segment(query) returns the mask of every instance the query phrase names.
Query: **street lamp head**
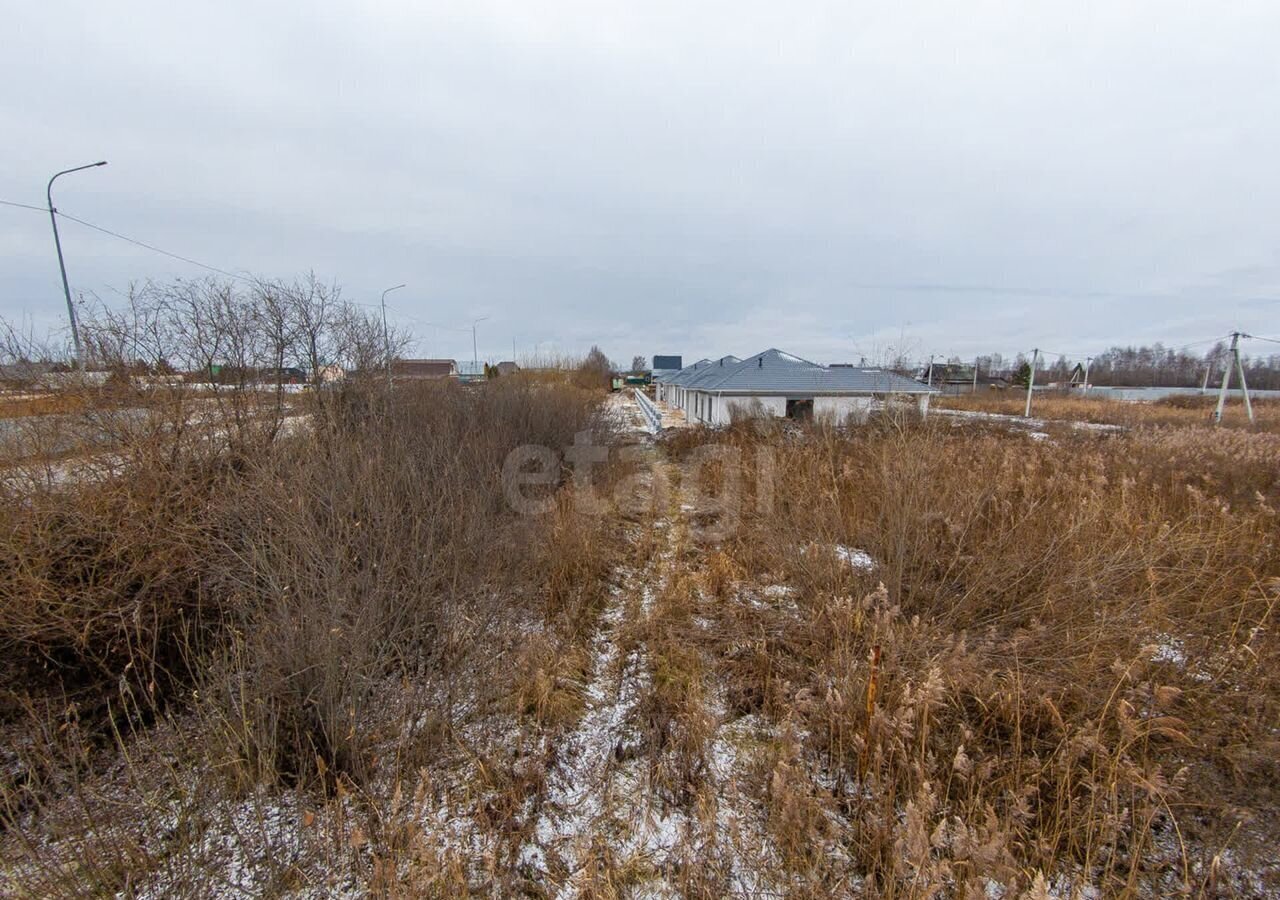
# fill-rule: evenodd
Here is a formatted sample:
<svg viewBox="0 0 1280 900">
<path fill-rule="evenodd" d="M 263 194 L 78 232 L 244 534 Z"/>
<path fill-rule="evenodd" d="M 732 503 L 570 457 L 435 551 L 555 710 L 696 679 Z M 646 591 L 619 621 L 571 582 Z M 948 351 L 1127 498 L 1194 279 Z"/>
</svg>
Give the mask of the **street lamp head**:
<svg viewBox="0 0 1280 900">
<path fill-rule="evenodd" d="M 104 161 L 99 161 L 93 164 L 94 167 L 98 167 L 108 165 L 107 161 L 103 160 Z"/>
</svg>

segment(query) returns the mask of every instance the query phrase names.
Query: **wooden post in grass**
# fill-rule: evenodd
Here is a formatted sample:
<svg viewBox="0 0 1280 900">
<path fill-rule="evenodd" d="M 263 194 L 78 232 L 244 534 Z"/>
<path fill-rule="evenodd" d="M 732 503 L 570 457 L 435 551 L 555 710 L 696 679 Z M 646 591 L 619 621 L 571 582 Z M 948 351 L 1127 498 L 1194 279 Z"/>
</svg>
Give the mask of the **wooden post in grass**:
<svg viewBox="0 0 1280 900">
<path fill-rule="evenodd" d="M 1024 417 L 1029 418 L 1031 414 L 1032 404 L 1032 395 L 1039 351 L 1037 347 L 1033 351 L 1033 357 L 1031 362 L 1028 380 L 1026 403 Z"/>
<path fill-rule="evenodd" d="M 1235 350 L 1235 363 L 1240 380 L 1245 410 L 1250 423 L 1254 424 L 1254 417 L 1242 362 L 1238 348 Z"/>
<path fill-rule="evenodd" d="M 1246 383 L 1244 379 L 1244 372 L 1240 356 L 1238 343 L 1241 336 L 1241 332 L 1233 332 L 1231 344 L 1229 350 L 1231 357 L 1224 368 L 1224 374 L 1214 415 L 1215 424 L 1220 424 L 1222 417 L 1231 379 L 1233 364 L 1240 377 L 1246 411 L 1250 422 L 1254 421 L 1251 404 Z"/>
</svg>

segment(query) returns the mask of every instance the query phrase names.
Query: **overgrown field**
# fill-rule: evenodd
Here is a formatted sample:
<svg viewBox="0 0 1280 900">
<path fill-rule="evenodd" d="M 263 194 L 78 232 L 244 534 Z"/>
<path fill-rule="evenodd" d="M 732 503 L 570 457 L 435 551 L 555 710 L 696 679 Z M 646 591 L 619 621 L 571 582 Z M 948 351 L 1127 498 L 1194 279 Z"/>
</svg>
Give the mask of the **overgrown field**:
<svg viewBox="0 0 1280 900">
<path fill-rule="evenodd" d="M 1130 427 L 1151 427 L 1165 425 L 1212 427 L 1212 416 L 1217 400 L 1216 392 L 1201 396 L 1175 396 L 1152 402 L 1130 402 L 1038 391 L 1033 398 L 1033 416 L 1040 419 L 1120 425 Z M 938 408 L 1021 416 L 1025 409 L 1025 389 L 1016 389 L 937 398 Z M 1231 395 L 1224 410 L 1222 426 L 1280 433 L 1280 403 L 1273 400 L 1252 400 L 1256 423 L 1250 425 L 1241 398 Z"/>
<path fill-rule="evenodd" d="M 1280 595 L 1280 435 L 1183 427 L 1031 435 L 990 423 L 881 416 L 852 429 L 743 422 L 723 431 L 679 430 L 654 443 L 638 433 L 630 403 L 550 377 L 511 376 L 471 389 L 446 384 L 384 390 L 380 379 L 302 398 L 283 415 L 306 423 L 253 441 L 227 441 L 227 427 L 144 429 L 101 477 L 11 487 L 0 514 L 0 678 L 4 740 L 0 892 L 20 896 L 228 896 L 1259 897 L 1279 894 L 1280 674 L 1272 614 Z M 548 479 L 528 478 L 513 509 L 510 478 L 565 458 Z M 513 469 L 507 454 L 522 444 L 546 448 Z"/>
<path fill-rule="evenodd" d="M 863 891 L 906 896 L 1033 890 L 1041 876 L 1063 896 L 1092 889 L 1104 896 L 1259 896 L 1280 892 L 1276 866 L 1280 699 L 1273 611 L 1280 595 L 1276 508 L 1280 500 L 1280 437 L 1173 428 L 1103 436 L 1068 432 L 1043 441 L 1015 432 L 944 421 L 903 427 L 882 423 L 847 433 L 816 431 L 797 438 L 748 427 L 714 438 L 735 450 L 713 466 L 745 498 L 736 527 L 704 560 L 704 582 L 723 599 L 700 641 L 710 681 L 726 686 L 730 715 L 758 717 L 772 743 L 758 788 L 787 873 L 837 894 L 856 871 Z M 682 455 L 709 435 L 689 431 L 672 449 Z M 758 504 L 762 449 L 773 476 Z"/>
</svg>

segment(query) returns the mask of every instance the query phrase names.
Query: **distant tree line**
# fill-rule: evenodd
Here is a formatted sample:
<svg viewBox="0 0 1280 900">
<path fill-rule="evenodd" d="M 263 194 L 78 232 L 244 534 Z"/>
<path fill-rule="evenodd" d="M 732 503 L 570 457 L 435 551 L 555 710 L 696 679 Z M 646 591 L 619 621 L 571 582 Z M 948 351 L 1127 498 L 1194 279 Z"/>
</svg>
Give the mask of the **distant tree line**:
<svg viewBox="0 0 1280 900">
<path fill-rule="evenodd" d="M 1089 383 L 1102 386 L 1165 387 L 1201 387 L 1208 373 L 1210 386 L 1220 385 L 1224 368 L 1231 360 L 1228 343 L 1220 340 L 1202 354 L 1165 346 L 1158 342 L 1150 346 L 1128 347 L 1115 346 L 1095 356 L 1089 365 Z M 1256 389 L 1280 390 L 1280 352 L 1267 355 L 1243 353 L 1243 365 L 1249 386 Z M 1011 361 L 996 353 L 977 358 L 979 373 L 1006 377 L 1013 383 L 1025 383 L 1030 366 L 1030 354 L 1019 354 Z M 1084 361 L 1065 357 L 1046 360 L 1042 353 L 1036 376 L 1037 384 L 1068 381 L 1075 366 Z M 949 363 L 962 364 L 956 357 Z M 1233 385 L 1238 386 L 1238 379 L 1233 375 Z"/>
</svg>

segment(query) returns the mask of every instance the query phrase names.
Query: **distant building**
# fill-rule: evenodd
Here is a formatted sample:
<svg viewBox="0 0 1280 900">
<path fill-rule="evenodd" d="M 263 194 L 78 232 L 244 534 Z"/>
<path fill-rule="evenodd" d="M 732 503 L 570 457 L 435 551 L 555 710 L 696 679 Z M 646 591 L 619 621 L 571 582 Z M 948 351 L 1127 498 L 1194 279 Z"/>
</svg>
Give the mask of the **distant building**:
<svg viewBox="0 0 1280 900">
<path fill-rule="evenodd" d="M 0 383 L 15 386 L 29 385 L 41 377 L 55 371 L 55 364 L 48 362 L 22 361 L 14 363 L 0 364 Z"/>
<path fill-rule="evenodd" d="M 652 359 L 651 375 L 653 381 L 659 381 L 676 373 L 682 368 L 682 357 L 678 355 L 654 355 Z"/>
<path fill-rule="evenodd" d="M 772 348 L 743 360 L 728 355 L 716 361 L 700 360 L 658 384 L 658 399 L 684 410 L 689 421 L 715 425 L 726 425 L 737 415 L 761 415 L 805 420 L 819 417 L 841 419 L 870 412 L 874 401 L 893 397 L 914 398 L 922 412 L 927 412 L 930 397 L 938 391 L 909 378 L 877 368 L 845 366 L 825 367 Z"/>
<path fill-rule="evenodd" d="M 480 361 L 466 361 L 464 360 L 456 364 L 456 374 L 459 380 L 464 383 L 480 382 L 486 380 L 485 363 Z"/>
<path fill-rule="evenodd" d="M 393 378 L 404 379 L 437 379 L 458 376 L 458 365 L 456 361 L 451 359 L 396 359 L 391 362 L 391 373 Z"/>
<path fill-rule="evenodd" d="M 519 371 L 519 367 L 517 363 L 513 361 L 500 361 L 495 366 L 498 376 L 504 376 L 509 375 Z"/>
<path fill-rule="evenodd" d="M 937 364 L 933 366 L 932 386 L 938 389 L 942 394 L 951 396 L 974 393 L 976 388 L 978 393 L 993 389 L 1003 389 L 1008 387 L 1008 381 L 1000 376 L 984 375 L 979 369 L 975 379 L 975 366 L 962 364 L 950 365 Z"/>
<path fill-rule="evenodd" d="M 308 377 L 307 371 L 299 367 L 284 367 L 282 368 L 269 368 L 261 370 L 258 380 L 270 384 L 301 385 L 307 381 Z"/>
</svg>

